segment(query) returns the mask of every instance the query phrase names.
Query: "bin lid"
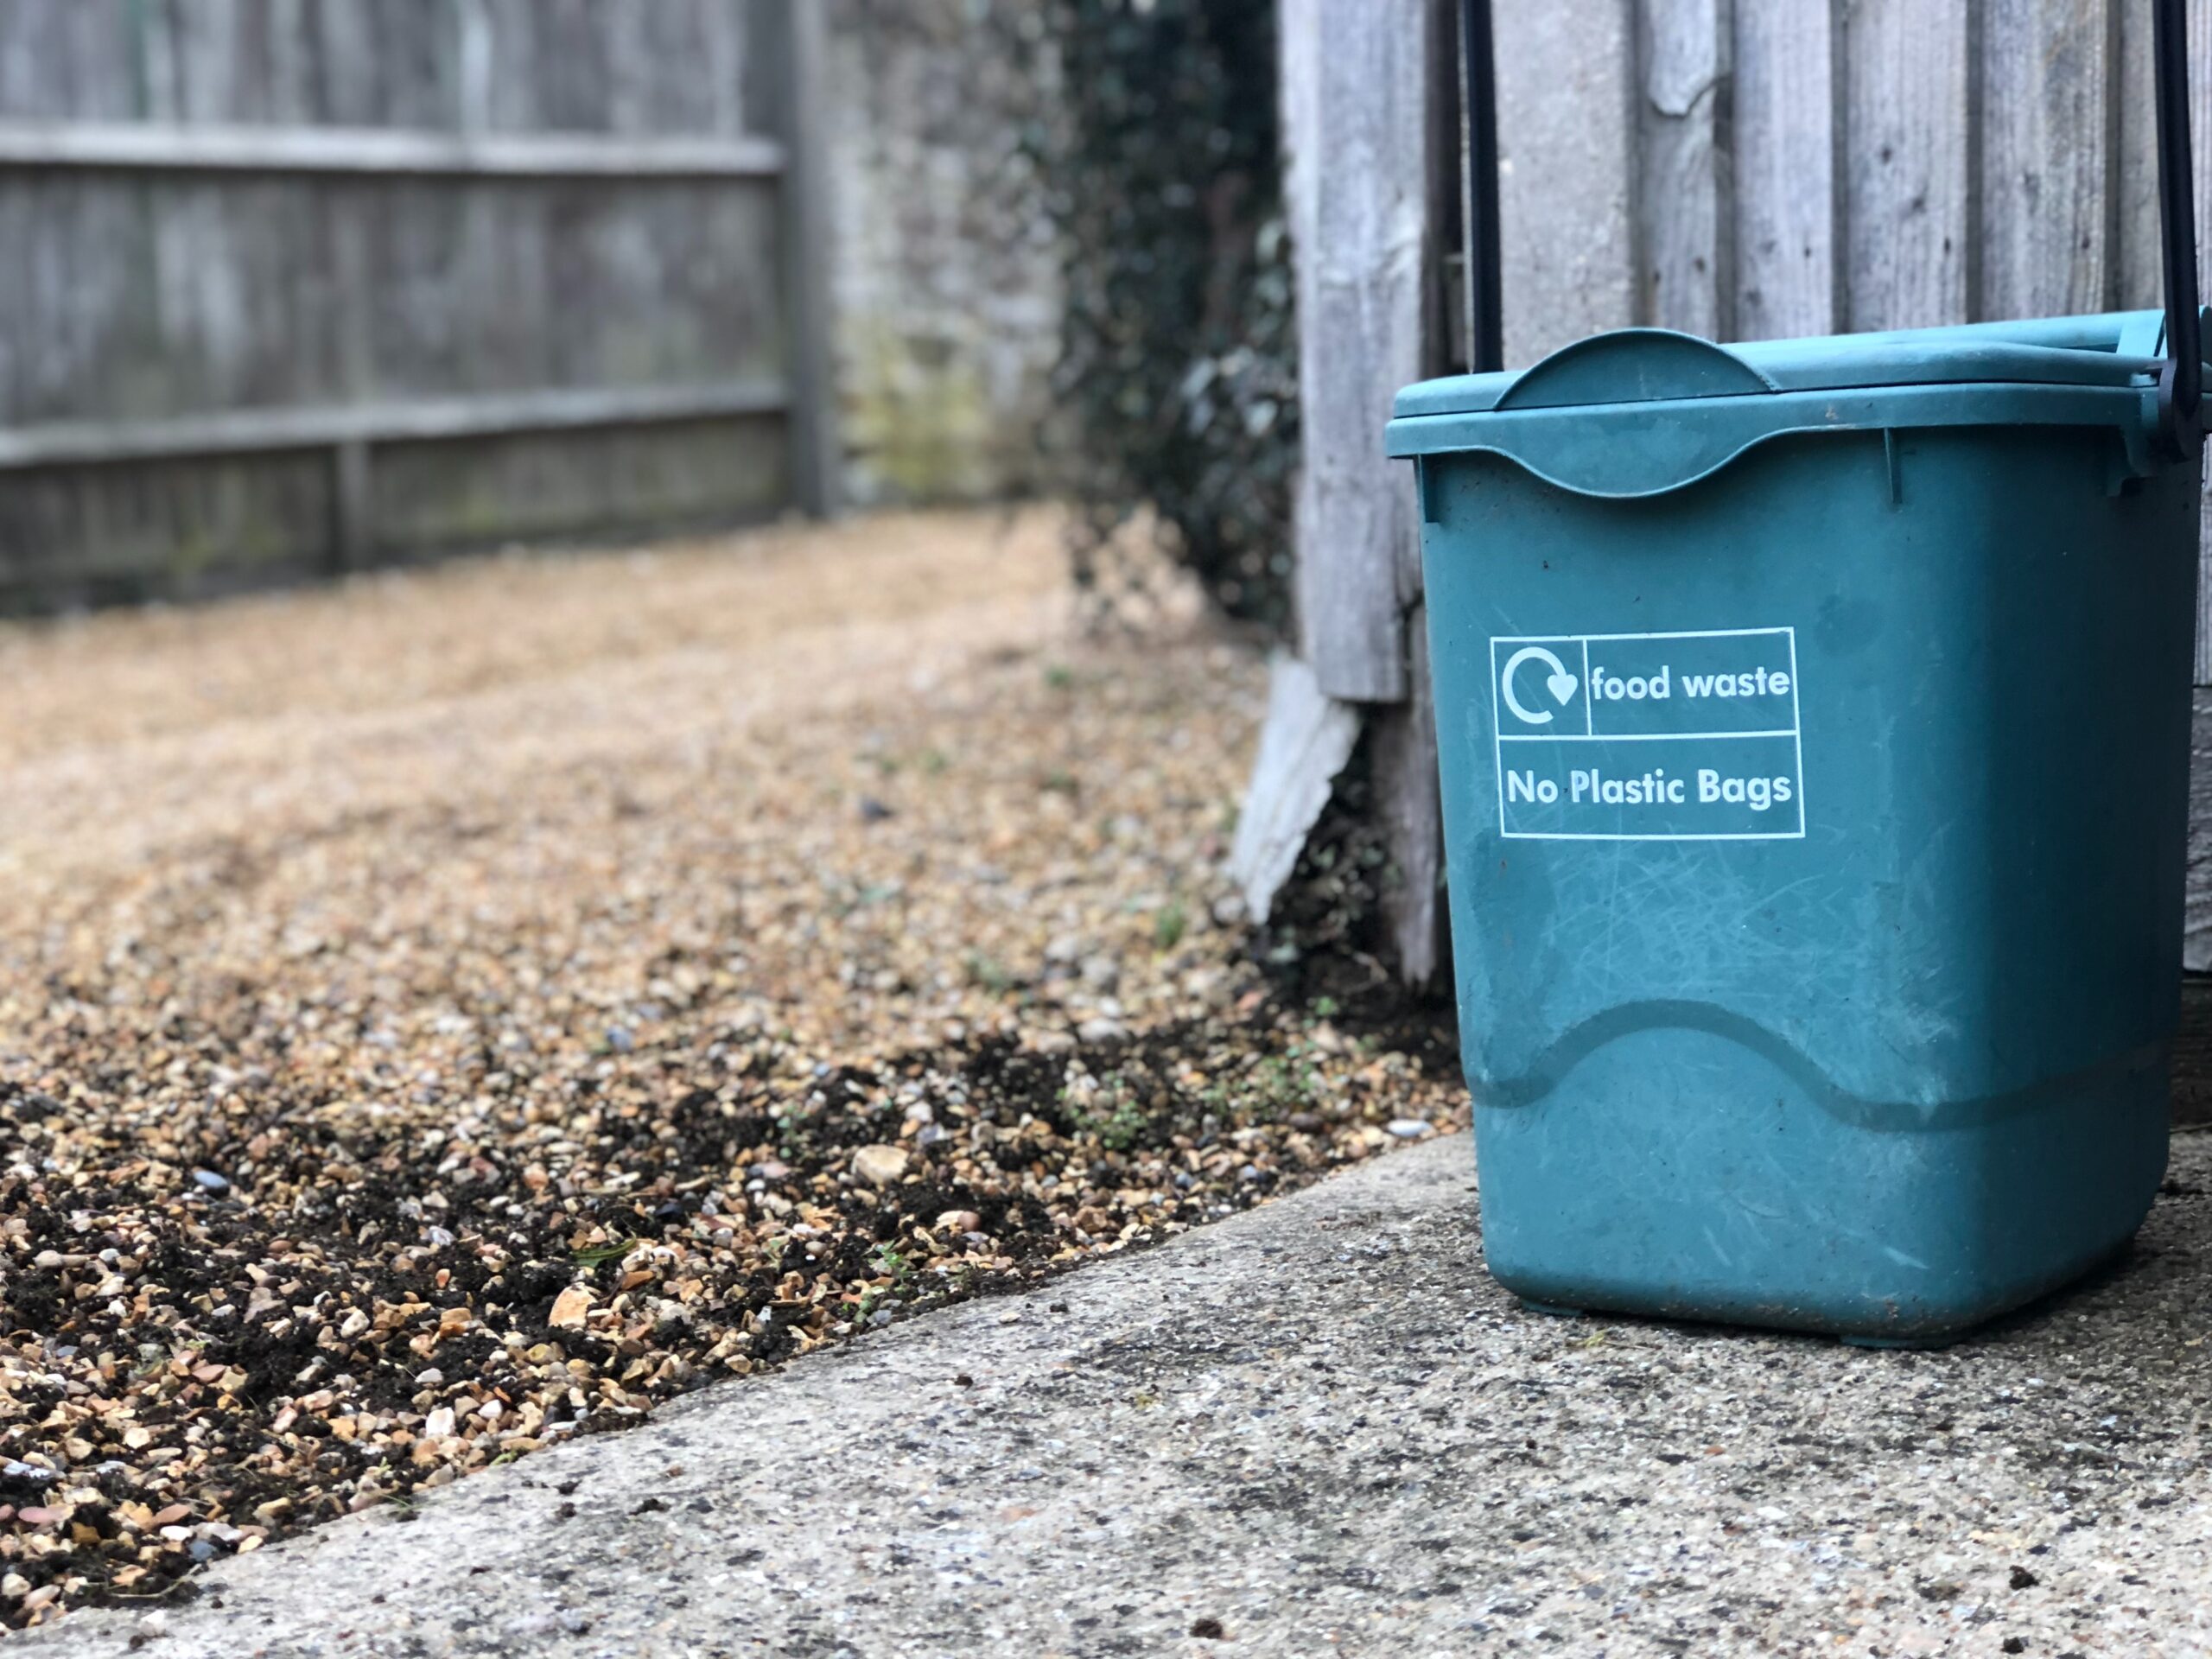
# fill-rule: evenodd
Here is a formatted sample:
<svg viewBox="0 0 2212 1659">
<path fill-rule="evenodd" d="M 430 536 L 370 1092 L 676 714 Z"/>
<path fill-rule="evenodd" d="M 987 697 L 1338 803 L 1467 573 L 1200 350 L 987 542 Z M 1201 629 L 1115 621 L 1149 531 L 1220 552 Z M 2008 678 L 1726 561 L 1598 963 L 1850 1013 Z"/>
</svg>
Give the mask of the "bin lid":
<svg viewBox="0 0 2212 1659">
<path fill-rule="evenodd" d="M 1764 440 L 1792 432 L 2013 423 L 2110 426 L 2120 430 L 2133 470 L 2150 471 L 2164 330 L 2163 314 L 2148 311 L 1719 346 L 1674 331 L 1638 327 L 1597 335 L 1563 347 L 1525 371 L 1448 377 L 1414 385 L 1399 392 L 1385 443 L 1394 457 L 1485 450 L 1503 455 L 1560 486 L 1593 496 L 1629 497 L 1659 493 L 1696 481 Z"/>
</svg>

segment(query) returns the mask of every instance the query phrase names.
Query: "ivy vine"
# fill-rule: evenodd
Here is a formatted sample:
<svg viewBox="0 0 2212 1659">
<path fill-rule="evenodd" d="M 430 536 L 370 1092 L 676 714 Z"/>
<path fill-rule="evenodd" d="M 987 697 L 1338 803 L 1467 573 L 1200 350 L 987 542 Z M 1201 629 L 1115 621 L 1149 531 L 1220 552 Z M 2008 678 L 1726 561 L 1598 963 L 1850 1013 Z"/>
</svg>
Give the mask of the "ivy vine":
<svg viewBox="0 0 2212 1659">
<path fill-rule="evenodd" d="M 1006 0 L 994 12 L 1017 39 L 1035 97 L 1024 141 L 1042 181 L 1042 206 L 1063 252 L 1065 284 L 1061 346 L 1052 382 L 1062 417 L 1051 446 L 1055 481 L 1077 509 L 1072 552 L 1077 582 L 1096 591 L 1114 588 L 1118 538 L 1132 518 L 1145 512 L 1164 545 L 1227 616 L 1281 633 L 1291 622 L 1291 510 L 1296 460 L 1296 370 L 1293 274 L 1281 195 L 1273 0 Z"/>
</svg>

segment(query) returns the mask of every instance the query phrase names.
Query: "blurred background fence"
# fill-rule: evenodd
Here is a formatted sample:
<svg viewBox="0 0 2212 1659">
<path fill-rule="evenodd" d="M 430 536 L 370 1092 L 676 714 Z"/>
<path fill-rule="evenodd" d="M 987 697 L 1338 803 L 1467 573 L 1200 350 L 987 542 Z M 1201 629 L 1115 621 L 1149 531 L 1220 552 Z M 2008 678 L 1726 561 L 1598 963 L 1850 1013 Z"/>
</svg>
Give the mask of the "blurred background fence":
<svg viewBox="0 0 2212 1659">
<path fill-rule="evenodd" d="M 192 592 L 496 541 L 675 529 L 824 504 L 835 491 L 820 203 L 822 9 L 779 0 L 658 0 L 639 7 L 574 0 L 10 0 L 0 8 L 0 607 Z"/>
</svg>

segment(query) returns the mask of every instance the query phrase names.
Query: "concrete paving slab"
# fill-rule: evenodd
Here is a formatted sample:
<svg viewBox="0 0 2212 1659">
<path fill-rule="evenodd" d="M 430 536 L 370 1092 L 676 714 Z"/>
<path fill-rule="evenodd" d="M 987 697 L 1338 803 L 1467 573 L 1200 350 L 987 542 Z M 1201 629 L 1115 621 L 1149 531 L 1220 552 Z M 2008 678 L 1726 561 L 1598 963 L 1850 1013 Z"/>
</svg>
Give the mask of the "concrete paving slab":
<svg viewBox="0 0 2212 1659">
<path fill-rule="evenodd" d="M 1942 1353 L 1870 1352 L 1818 1339 L 1527 1314 L 1481 1274 L 1468 1143 L 1433 1141 L 1143 1255 L 1092 1268 L 1020 1298 L 974 1303 L 683 1401 L 643 1429 L 548 1451 L 441 1492 L 410 1514 L 389 1506 L 210 1570 L 197 1601 L 155 1617 L 97 1610 L 17 1639 L 23 1655 L 288 1656 L 772 1655 L 815 1659 L 1066 1656 L 1986 1654 L 2173 1656 L 2212 1654 L 2212 1136 L 2189 1135 L 2133 1257 L 2094 1281 Z"/>
</svg>

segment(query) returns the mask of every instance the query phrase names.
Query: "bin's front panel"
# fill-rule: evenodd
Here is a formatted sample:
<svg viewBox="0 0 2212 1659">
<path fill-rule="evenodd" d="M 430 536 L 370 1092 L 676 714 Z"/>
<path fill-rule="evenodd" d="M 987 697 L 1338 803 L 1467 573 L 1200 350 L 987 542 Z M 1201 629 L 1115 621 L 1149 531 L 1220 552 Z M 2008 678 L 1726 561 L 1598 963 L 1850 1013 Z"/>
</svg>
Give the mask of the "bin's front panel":
<svg viewBox="0 0 2212 1659">
<path fill-rule="evenodd" d="M 2116 493 L 2107 434 L 2056 427 L 1816 435 L 1773 443 L 1707 481 L 1656 499 L 1610 503 L 1554 489 L 1492 455 L 1433 456 L 1426 560 L 1463 1030 L 1487 1165 L 1498 1136 L 1586 1167 L 1611 1147 L 1646 1158 L 1650 1135 L 1705 1145 L 1708 1169 L 1683 1189 L 1722 1198 L 1697 1219 L 1721 1256 L 1790 1230 L 1747 1211 L 1714 1233 L 1713 1217 L 1733 1205 L 1820 1203 L 1827 1234 L 1890 1197 L 1913 1211 L 1880 1222 L 1886 1250 L 1983 1255 L 2015 1234 L 1994 1212 L 2030 1195 L 1992 1192 L 1988 1147 L 1959 1140 L 2110 1091 L 2139 1101 L 2169 1031 L 2177 993 L 2194 583 L 2194 490 L 2178 469 Z M 2134 1205 L 2147 1155 L 2138 1147 L 2111 1175 Z M 1772 1157 L 1762 1175 L 1739 1141 L 1769 1134 Z M 1547 1131 L 1548 1105 L 1577 1116 Z"/>
</svg>

